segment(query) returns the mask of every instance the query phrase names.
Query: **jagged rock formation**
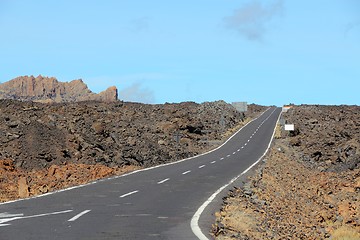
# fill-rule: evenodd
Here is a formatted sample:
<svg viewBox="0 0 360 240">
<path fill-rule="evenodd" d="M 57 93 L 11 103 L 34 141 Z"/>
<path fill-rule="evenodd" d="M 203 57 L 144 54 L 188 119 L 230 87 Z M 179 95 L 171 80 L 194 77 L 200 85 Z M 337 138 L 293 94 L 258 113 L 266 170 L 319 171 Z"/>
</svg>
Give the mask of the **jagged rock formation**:
<svg viewBox="0 0 360 240">
<path fill-rule="evenodd" d="M 68 82 L 59 82 L 55 77 L 44 77 L 40 75 L 38 77 L 30 76 L 24 76 L 18 77 L 2 84 L 0 84 L 0 99 L 14 99 L 24 101 L 31 101 L 48 103 L 55 102 L 74 102 L 91 100 L 95 100 L 108 102 L 117 101 L 118 99 L 117 88 L 113 86 L 98 94 L 92 92 L 81 79 Z"/>
</svg>

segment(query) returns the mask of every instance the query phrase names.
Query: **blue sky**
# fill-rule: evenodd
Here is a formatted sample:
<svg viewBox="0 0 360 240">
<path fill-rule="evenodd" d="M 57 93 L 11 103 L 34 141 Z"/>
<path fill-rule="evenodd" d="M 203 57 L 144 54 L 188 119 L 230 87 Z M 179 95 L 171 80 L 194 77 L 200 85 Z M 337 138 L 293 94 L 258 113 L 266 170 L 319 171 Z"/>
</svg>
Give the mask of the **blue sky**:
<svg viewBox="0 0 360 240">
<path fill-rule="evenodd" d="M 267 105 L 298 104 L 360 104 L 360 0 L 305 0 L 301 1 L 285 0 L 197 0 L 193 1 L 137 0 L 102 1 L 8 0 L 0 0 L 0 83 L 22 75 L 33 75 L 54 76 L 60 81 L 68 81 L 81 78 L 93 92 L 99 92 L 112 85 L 117 86 L 120 99 L 150 103 L 193 101 L 198 102 L 224 100 L 228 102 L 243 101 Z"/>
</svg>

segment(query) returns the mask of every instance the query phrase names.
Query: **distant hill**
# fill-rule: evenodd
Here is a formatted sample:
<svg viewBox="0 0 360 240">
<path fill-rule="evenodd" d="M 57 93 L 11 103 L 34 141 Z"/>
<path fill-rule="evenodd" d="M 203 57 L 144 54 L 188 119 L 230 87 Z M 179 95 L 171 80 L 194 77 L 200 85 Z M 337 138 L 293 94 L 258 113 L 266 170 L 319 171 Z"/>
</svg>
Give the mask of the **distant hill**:
<svg viewBox="0 0 360 240">
<path fill-rule="evenodd" d="M 32 76 L 21 76 L 4 83 L 0 84 L 0 99 L 12 99 L 24 101 L 45 102 L 51 103 L 52 102 L 74 102 L 91 100 L 95 100 L 108 102 L 117 101 L 118 99 L 117 87 L 113 86 L 98 94 L 92 92 L 81 79 L 68 82 L 61 82 L 53 77 L 44 77 L 40 75 L 36 77 Z"/>
</svg>

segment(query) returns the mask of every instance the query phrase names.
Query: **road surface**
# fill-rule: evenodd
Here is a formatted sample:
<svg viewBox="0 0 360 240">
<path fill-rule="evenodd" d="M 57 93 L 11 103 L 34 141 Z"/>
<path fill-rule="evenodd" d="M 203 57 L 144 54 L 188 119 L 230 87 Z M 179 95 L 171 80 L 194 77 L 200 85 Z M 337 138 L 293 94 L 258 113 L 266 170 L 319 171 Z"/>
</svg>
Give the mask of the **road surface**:
<svg viewBox="0 0 360 240">
<path fill-rule="evenodd" d="M 269 109 L 258 118 L 248 124 L 218 149 L 197 157 L 175 163 L 153 168 L 75 188 L 50 194 L 40 197 L 0 204 L 0 240 L 10 239 L 23 240 L 33 239 L 40 240 L 87 239 L 85 240 L 114 239 L 201 239 L 211 238 L 209 232 L 213 220 L 208 216 L 219 206 L 203 204 L 212 196 L 215 202 L 226 193 L 226 188 L 217 196 L 212 195 L 220 188 L 224 187 L 261 158 L 267 149 L 272 138 L 275 126 L 280 114 L 281 110 L 274 107 Z"/>
</svg>

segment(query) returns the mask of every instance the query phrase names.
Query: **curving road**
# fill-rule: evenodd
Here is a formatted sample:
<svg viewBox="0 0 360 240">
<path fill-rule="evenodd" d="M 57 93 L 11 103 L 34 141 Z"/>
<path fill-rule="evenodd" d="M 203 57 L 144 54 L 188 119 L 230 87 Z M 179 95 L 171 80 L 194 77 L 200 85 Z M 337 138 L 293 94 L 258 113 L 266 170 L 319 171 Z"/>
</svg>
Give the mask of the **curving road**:
<svg viewBox="0 0 360 240">
<path fill-rule="evenodd" d="M 218 195 L 213 193 L 220 188 L 225 189 L 229 182 L 240 176 L 258 161 L 268 148 L 271 141 L 276 123 L 282 110 L 274 107 L 269 109 L 258 118 L 248 124 L 218 149 L 198 157 L 140 171 L 114 178 L 100 181 L 95 183 L 58 192 L 35 198 L 0 204 L 0 240 L 11 239 L 23 240 L 34 239 L 38 240 L 59 239 L 75 240 L 84 239 L 188 239 L 202 239 L 211 238 L 208 233 L 212 222 L 211 213 L 217 208 L 221 198 L 227 192 L 223 191 Z"/>
</svg>

